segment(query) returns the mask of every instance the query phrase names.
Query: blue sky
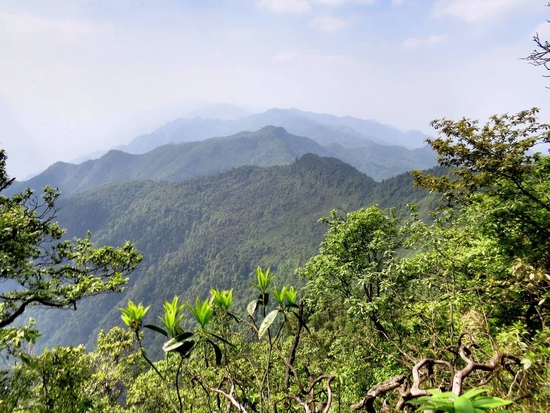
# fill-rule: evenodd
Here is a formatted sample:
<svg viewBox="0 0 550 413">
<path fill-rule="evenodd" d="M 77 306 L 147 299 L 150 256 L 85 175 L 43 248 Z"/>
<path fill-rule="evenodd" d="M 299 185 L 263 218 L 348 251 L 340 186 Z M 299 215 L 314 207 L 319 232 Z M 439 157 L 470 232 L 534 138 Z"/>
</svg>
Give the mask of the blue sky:
<svg viewBox="0 0 550 413">
<path fill-rule="evenodd" d="M 463 116 L 485 119 L 493 113 L 513 112 L 534 106 L 541 107 L 541 120 L 549 120 L 550 79 L 543 79 L 544 71 L 519 60 L 533 50 L 532 36 L 537 32 L 550 39 L 550 9 L 543 0 L 145 0 L 25 0 L 4 0 L 0 5 L 0 144 L 9 151 L 9 172 L 21 178 L 58 160 L 70 160 L 84 154 L 124 143 L 198 107 L 211 103 L 230 103 L 254 112 L 273 107 L 291 108 L 373 119 L 404 129 L 419 129 L 430 133 L 429 122 L 439 117 L 458 118 Z"/>
</svg>

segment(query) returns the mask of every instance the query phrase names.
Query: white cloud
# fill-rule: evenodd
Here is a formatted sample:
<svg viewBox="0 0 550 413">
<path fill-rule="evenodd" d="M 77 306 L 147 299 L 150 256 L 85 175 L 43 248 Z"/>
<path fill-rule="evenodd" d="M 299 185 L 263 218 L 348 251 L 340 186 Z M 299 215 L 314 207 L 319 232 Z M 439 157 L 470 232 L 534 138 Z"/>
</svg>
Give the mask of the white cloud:
<svg viewBox="0 0 550 413">
<path fill-rule="evenodd" d="M 300 14 L 306 12 L 310 10 L 310 3 L 306 0 L 261 0 L 258 2 L 258 6 L 272 12 L 282 14 L 287 13 L 296 14 Z"/>
<path fill-rule="evenodd" d="M 403 0 L 392 0 L 391 5 L 394 6 L 398 6 L 402 4 L 403 2 Z"/>
<path fill-rule="evenodd" d="M 50 19 L 26 15 L 16 15 L 4 13 L 0 13 L 0 27 L 7 32 L 10 36 L 25 37 L 45 36 L 53 38 L 58 41 L 67 42 L 71 42 L 76 41 L 85 36 L 95 35 L 98 33 L 103 33 L 108 30 L 108 26 L 81 20 L 71 19 Z"/>
<path fill-rule="evenodd" d="M 434 5 L 433 14 L 436 17 L 452 17 L 470 23 L 478 23 L 497 18 L 529 7 L 527 0 L 437 0 Z"/>
<path fill-rule="evenodd" d="M 432 35 L 422 38 L 408 38 L 402 42 L 403 47 L 410 49 L 416 48 L 424 46 L 440 44 L 447 40 L 447 35 Z"/>
<path fill-rule="evenodd" d="M 334 31 L 339 30 L 347 26 L 348 22 L 342 19 L 329 16 L 321 16 L 315 18 L 310 24 L 310 26 L 326 31 Z"/>
</svg>

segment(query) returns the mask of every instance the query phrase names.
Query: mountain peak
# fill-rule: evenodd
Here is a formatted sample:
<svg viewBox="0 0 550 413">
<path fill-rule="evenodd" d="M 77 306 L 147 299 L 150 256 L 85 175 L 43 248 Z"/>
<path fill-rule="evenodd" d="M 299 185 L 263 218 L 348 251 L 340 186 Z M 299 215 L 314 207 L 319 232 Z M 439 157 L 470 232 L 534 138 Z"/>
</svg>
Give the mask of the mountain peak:
<svg viewBox="0 0 550 413">
<path fill-rule="evenodd" d="M 270 132 L 278 134 L 288 134 L 288 133 L 285 128 L 278 126 L 270 125 L 266 125 L 259 130 L 265 132 Z"/>
</svg>

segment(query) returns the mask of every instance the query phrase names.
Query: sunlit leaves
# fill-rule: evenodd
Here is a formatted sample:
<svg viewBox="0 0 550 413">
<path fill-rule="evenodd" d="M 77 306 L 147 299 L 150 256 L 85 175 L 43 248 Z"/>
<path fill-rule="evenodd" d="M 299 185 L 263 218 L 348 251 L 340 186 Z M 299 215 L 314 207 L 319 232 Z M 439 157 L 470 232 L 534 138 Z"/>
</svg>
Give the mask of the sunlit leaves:
<svg viewBox="0 0 550 413">
<path fill-rule="evenodd" d="M 217 289 L 211 289 L 210 294 L 211 292 L 212 301 L 215 305 L 224 310 L 228 311 L 232 304 L 233 298 L 232 290 L 227 290 L 221 291 Z"/>
<path fill-rule="evenodd" d="M 258 290 L 260 294 L 258 300 L 262 302 L 263 305 L 267 305 L 269 297 L 268 293 L 268 289 L 272 282 L 274 277 L 270 275 L 270 270 L 269 268 L 264 272 L 259 266 L 256 270 L 257 284 L 252 283 L 252 286 Z"/>
<path fill-rule="evenodd" d="M 488 410 L 505 406 L 513 402 L 496 397 L 478 396 L 489 391 L 483 387 L 469 390 L 460 396 L 451 392 L 442 392 L 438 390 L 429 390 L 430 396 L 422 396 L 408 402 L 408 403 L 419 406 L 417 411 L 432 411 L 434 410 L 452 413 L 481 413 Z"/>
<path fill-rule="evenodd" d="M 481 128 L 477 122 L 466 119 L 455 121 L 444 119 L 431 123 L 439 131 L 439 137 L 427 141 L 438 154 L 440 164 L 453 168 L 450 176 L 435 176 L 418 171 L 414 171 L 415 184 L 442 194 L 448 205 L 482 205 L 487 217 L 480 222 L 480 226 L 489 236 L 498 238 L 505 252 L 512 257 L 522 256 L 529 259 L 530 264 L 550 270 L 550 255 L 547 241 L 550 237 L 550 199 L 548 195 L 550 188 L 550 159 L 537 152 L 537 144 L 550 142 L 549 125 L 538 123 L 536 116 L 539 110 L 534 108 L 511 115 L 494 116 Z"/>
<path fill-rule="evenodd" d="M 132 330 L 137 331 L 141 328 L 143 319 L 151 306 L 144 307 L 142 303 L 137 304 L 139 305 L 134 304 L 130 299 L 126 308 L 120 308 L 121 313 L 121 317 L 125 325 L 131 328 Z"/>
<path fill-rule="evenodd" d="M 195 307 L 188 303 L 187 305 L 193 316 L 202 328 L 205 328 L 210 321 L 213 315 L 214 311 L 212 304 L 208 299 L 203 302 L 202 303 L 199 297 L 196 298 Z"/>
<path fill-rule="evenodd" d="M 175 337 L 183 332 L 183 331 L 180 325 L 183 320 L 184 315 L 183 311 L 185 307 L 185 304 L 179 305 L 179 300 L 177 296 L 170 302 L 166 300 L 164 304 L 162 317 L 158 317 L 171 337 Z"/>
<path fill-rule="evenodd" d="M 276 301 L 279 305 L 282 308 L 297 307 L 296 302 L 297 295 L 297 291 L 291 286 L 285 286 L 280 290 L 276 285 L 271 291 Z"/>
<path fill-rule="evenodd" d="M 397 258 L 397 252 L 403 245 L 405 239 L 406 227 L 400 227 L 400 220 L 392 210 L 385 211 L 376 206 L 373 206 L 349 213 L 344 217 L 340 217 L 334 210 L 330 218 L 325 220 L 330 226 L 325 240 L 321 245 L 318 255 L 312 258 L 303 269 L 299 270 L 300 274 L 308 279 L 307 289 L 309 293 L 312 306 L 317 307 L 322 306 L 325 301 L 342 300 L 348 300 L 354 297 L 368 303 L 373 302 L 380 294 L 383 281 L 390 279 L 386 273 L 391 262 Z"/>
</svg>

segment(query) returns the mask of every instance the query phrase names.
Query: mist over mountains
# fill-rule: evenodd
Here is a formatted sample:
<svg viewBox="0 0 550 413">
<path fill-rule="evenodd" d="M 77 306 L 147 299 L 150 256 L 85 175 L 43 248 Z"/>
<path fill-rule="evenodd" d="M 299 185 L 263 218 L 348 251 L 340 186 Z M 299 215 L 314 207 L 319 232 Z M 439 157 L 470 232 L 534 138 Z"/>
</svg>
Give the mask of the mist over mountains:
<svg viewBox="0 0 550 413">
<path fill-rule="evenodd" d="M 215 136 L 224 136 L 234 134 L 241 131 L 254 131 L 268 125 L 283 127 L 290 133 L 311 138 L 322 145 L 338 144 L 348 148 L 361 146 L 371 142 L 390 146 L 395 145 L 410 148 L 416 148 L 424 146 L 426 135 L 418 131 L 409 131 L 404 133 L 395 128 L 372 121 L 359 119 L 347 116 L 345 117 L 301 111 L 297 109 L 270 109 L 263 113 L 250 115 L 240 119 L 227 120 L 211 119 L 199 117 L 177 119 L 157 129 L 152 133 L 136 137 L 129 144 L 116 148 L 131 153 L 143 153 L 163 144 L 194 141 L 206 139 Z"/>
<path fill-rule="evenodd" d="M 272 109 L 265 112 L 238 119 L 205 119 L 199 117 L 174 120 L 157 129 L 153 133 L 136 137 L 129 144 L 110 151 L 97 159 L 91 159 L 78 164 L 58 162 L 28 181 L 18 183 L 11 188 L 12 193 L 28 187 L 38 190 L 47 185 L 59 188 L 64 195 L 82 191 L 105 183 L 148 179 L 171 182 L 219 172 L 244 165 L 270 166 L 287 164 L 306 153 L 335 157 L 344 161 L 376 180 L 382 180 L 409 170 L 429 168 L 435 165 L 435 156 L 429 148 L 421 146 L 425 135 L 417 131 L 402 132 L 392 127 L 366 120 L 300 111 L 296 109 Z M 201 113 L 216 113 L 220 116 L 227 118 L 240 114 L 238 108 L 214 107 Z"/>
</svg>

